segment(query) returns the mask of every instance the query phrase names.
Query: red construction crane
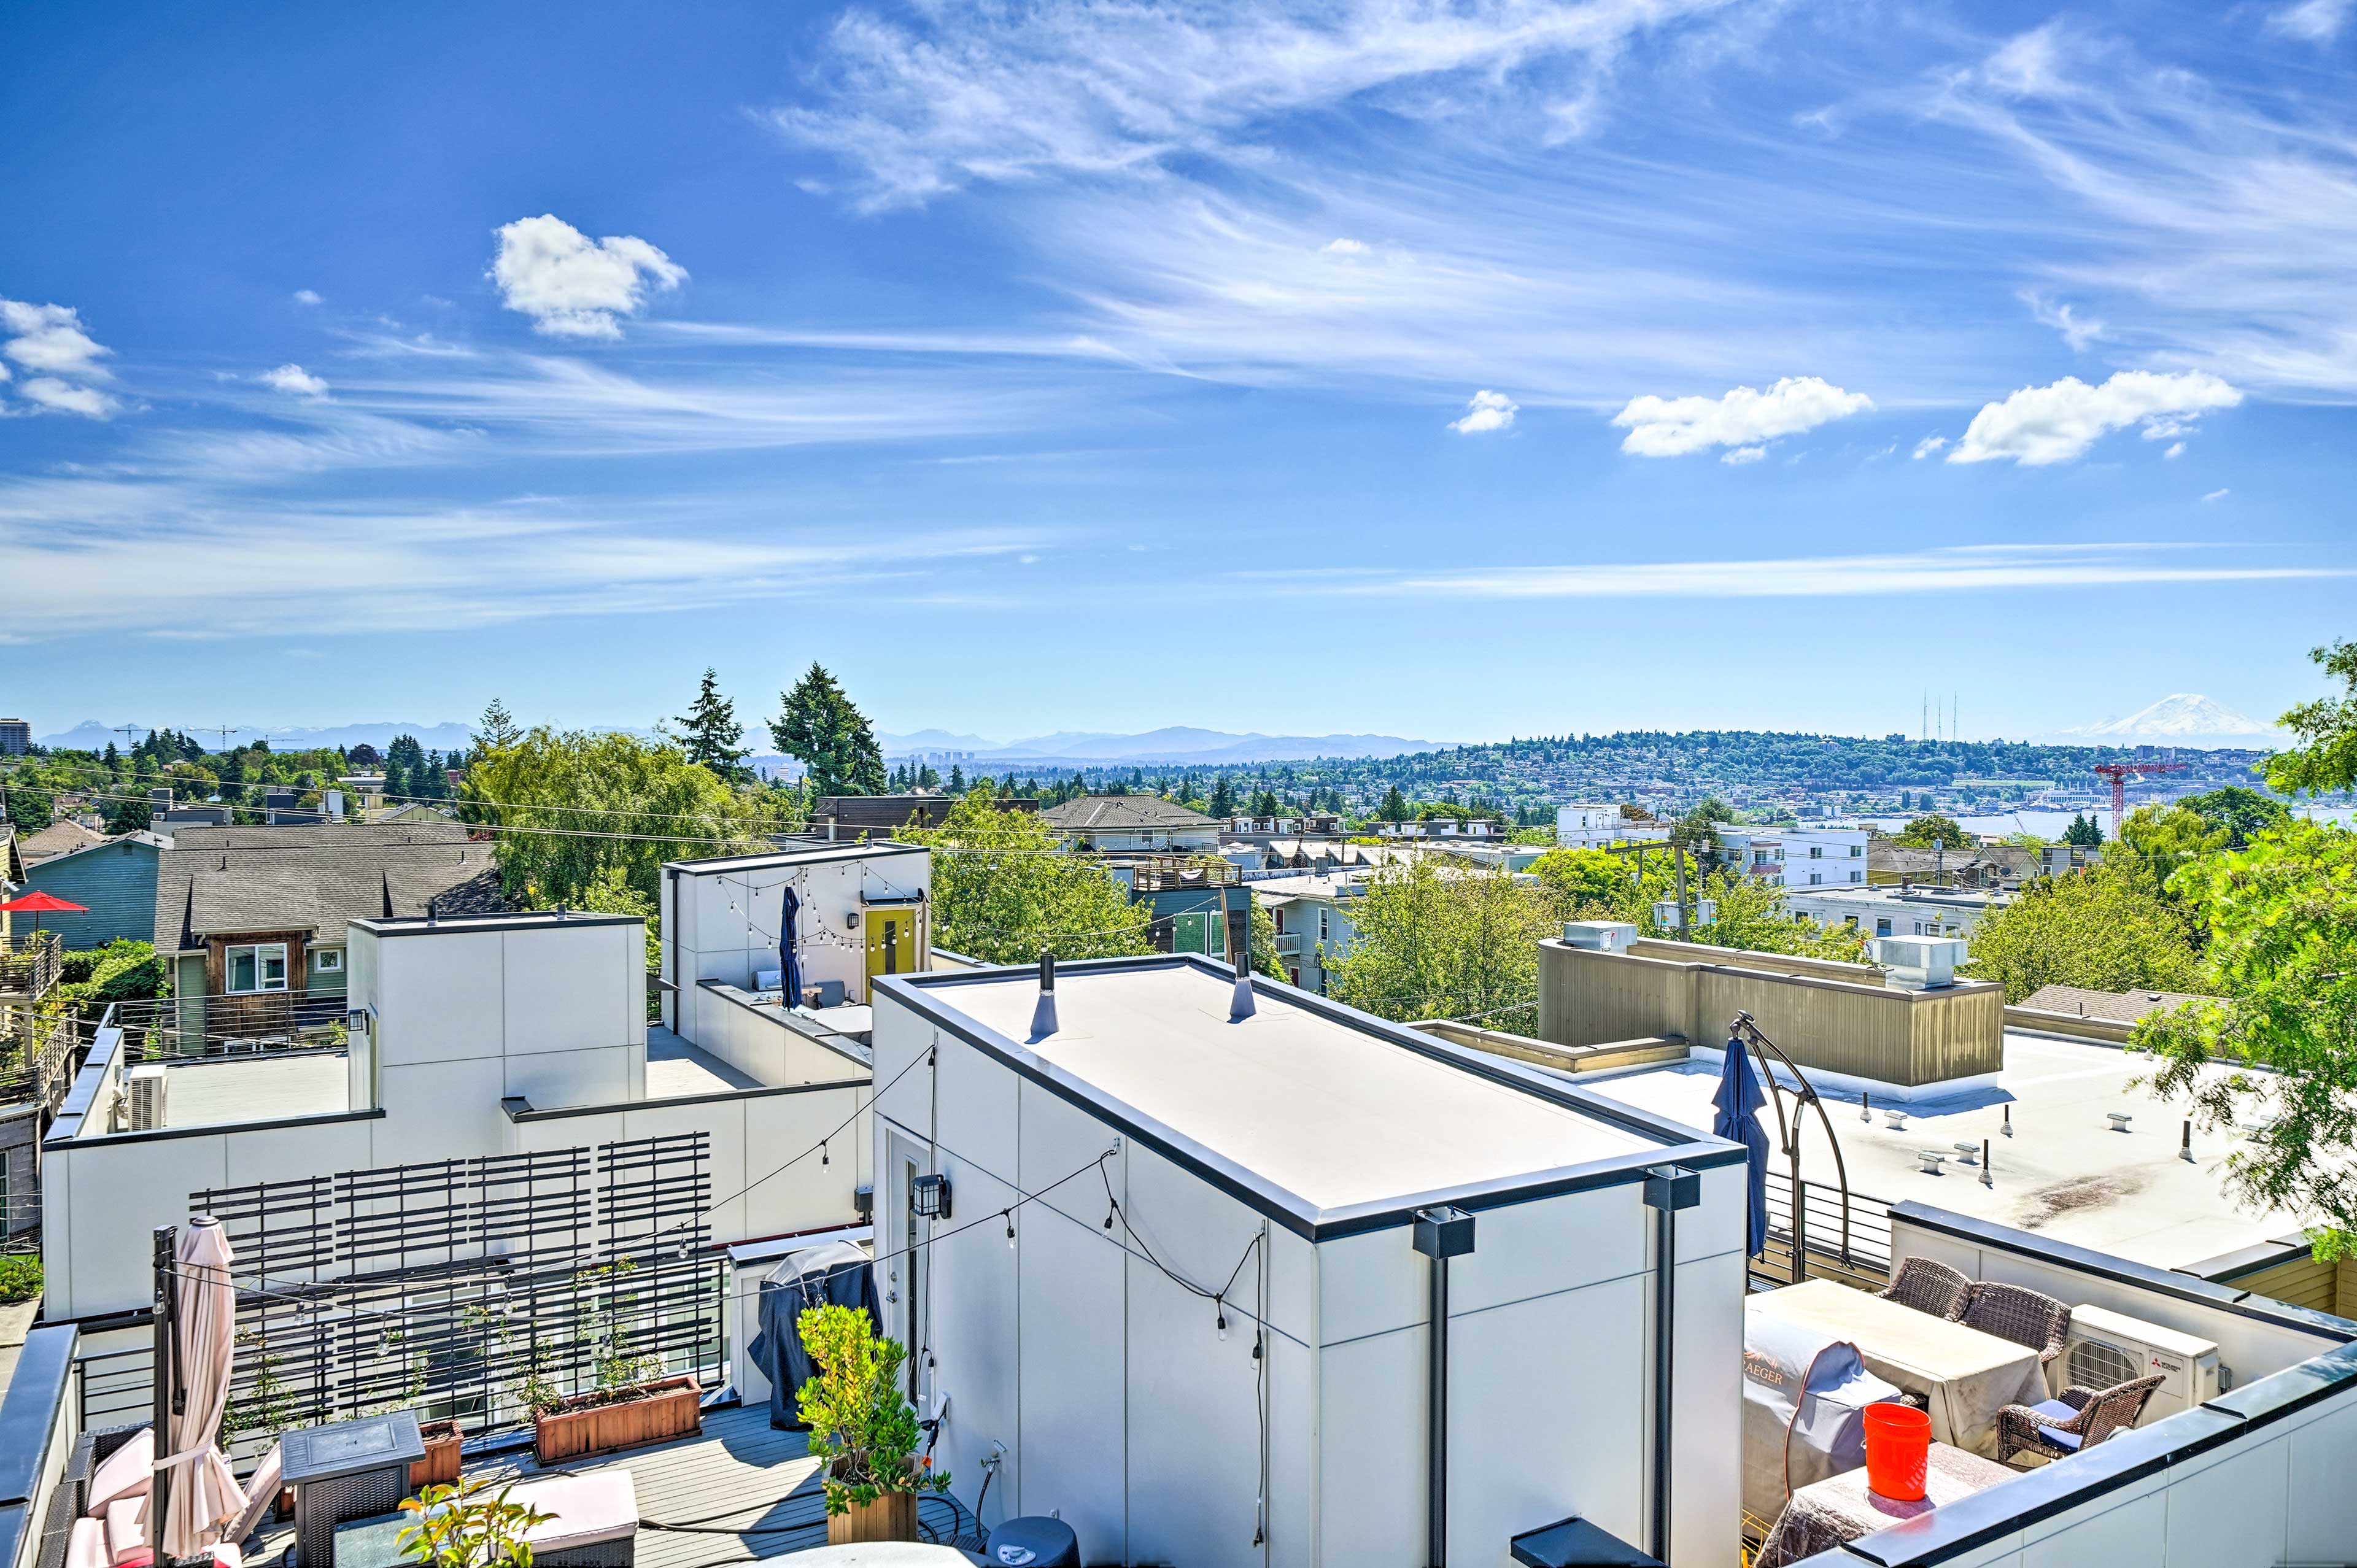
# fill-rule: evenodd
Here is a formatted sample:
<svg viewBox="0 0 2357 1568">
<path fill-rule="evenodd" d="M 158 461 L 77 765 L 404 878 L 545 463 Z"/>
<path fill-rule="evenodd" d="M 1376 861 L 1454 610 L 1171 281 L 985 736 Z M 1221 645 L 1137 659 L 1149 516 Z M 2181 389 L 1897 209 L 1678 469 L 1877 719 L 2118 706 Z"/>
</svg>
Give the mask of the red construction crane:
<svg viewBox="0 0 2357 1568">
<path fill-rule="evenodd" d="M 2188 765 L 2178 763 L 2113 763 L 2093 765 L 2092 770 L 2110 779 L 2112 795 L 2112 836 L 2115 842 L 2118 840 L 2126 810 L 2126 785 L 2132 778 L 2138 781 L 2149 775 L 2188 771 Z"/>
</svg>

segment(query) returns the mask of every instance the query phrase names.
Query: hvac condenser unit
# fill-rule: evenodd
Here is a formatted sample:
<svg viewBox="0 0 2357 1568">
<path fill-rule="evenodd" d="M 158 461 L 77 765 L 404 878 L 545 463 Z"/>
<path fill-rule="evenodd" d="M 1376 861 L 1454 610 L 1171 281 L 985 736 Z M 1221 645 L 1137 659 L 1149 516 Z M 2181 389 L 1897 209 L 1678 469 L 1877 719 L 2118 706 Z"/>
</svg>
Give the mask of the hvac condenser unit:
<svg viewBox="0 0 2357 1568">
<path fill-rule="evenodd" d="M 2146 1424 L 2196 1406 L 2219 1394 L 2225 1385 L 2216 1343 L 2096 1306 L 2083 1305 L 2073 1308 L 2064 1353 L 2056 1369 L 2062 1383 L 2098 1391 L 2159 1373 L 2164 1379 L 2147 1403 L 2139 1424 Z"/>
<path fill-rule="evenodd" d="M 125 1075 L 125 1093 L 128 1111 L 128 1130 L 135 1132 L 160 1130 L 166 1124 L 167 1069 L 161 1062 L 134 1065 Z"/>
</svg>

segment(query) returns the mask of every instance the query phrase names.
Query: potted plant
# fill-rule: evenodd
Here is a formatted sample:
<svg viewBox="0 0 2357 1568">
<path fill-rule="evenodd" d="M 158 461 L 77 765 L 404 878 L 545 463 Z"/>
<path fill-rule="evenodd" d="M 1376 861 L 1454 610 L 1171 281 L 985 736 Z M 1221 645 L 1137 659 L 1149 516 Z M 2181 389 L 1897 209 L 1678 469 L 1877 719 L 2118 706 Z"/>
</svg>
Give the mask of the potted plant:
<svg viewBox="0 0 2357 1568">
<path fill-rule="evenodd" d="M 463 1430 L 456 1419 L 421 1422 L 419 1434 L 426 1450 L 425 1458 L 410 1463 L 408 1483 L 412 1495 L 418 1494 L 428 1487 L 455 1485 L 460 1478 Z"/>
<path fill-rule="evenodd" d="M 701 1387 L 692 1375 L 663 1377 L 661 1357 L 631 1349 L 610 1314 L 585 1314 L 576 1343 L 586 1340 L 593 1348 L 594 1386 L 587 1391 L 566 1396 L 547 1376 L 539 1355 L 533 1356 L 511 1391 L 534 1416 L 535 1455 L 542 1465 L 673 1440 L 700 1432 Z M 576 1273 L 575 1286 L 585 1291 L 604 1280 L 630 1273 L 634 1267 L 628 1260 Z"/>
<path fill-rule="evenodd" d="M 490 1483 L 480 1478 L 457 1485 L 434 1485 L 399 1505 L 402 1510 L 416 1515 L 416 1522 L 404 1529 L 397 1539 L 400 1554 L 433 1568 L 531 1568 L 533 1554 L 526 1536 L 531 1530 L 556 1516 L 509 1501 L 512 1481 L 490 1497 L 482 1496 Z"/>
<path fill-rule="evenodd" d="M 823 1475 L 830 1543 L 917 1540 L 916 1504 L 920 1492 L 947 1492 L 951 1477 L 931 1469 L 930 1456 L 917 1455 L 920 1432 L 914 1411 L 900 1392 L 896 1379 L 908 1353 L 899 1343 L 875 1334 L 866 1312 L 837 1305 L 807 1309 L 796 1319 L 799 1337 L 819 1370 L 799 1393 L 799 1416 L 809 1427 L 808 1452 L 828 1462 Z"/>
</svg>

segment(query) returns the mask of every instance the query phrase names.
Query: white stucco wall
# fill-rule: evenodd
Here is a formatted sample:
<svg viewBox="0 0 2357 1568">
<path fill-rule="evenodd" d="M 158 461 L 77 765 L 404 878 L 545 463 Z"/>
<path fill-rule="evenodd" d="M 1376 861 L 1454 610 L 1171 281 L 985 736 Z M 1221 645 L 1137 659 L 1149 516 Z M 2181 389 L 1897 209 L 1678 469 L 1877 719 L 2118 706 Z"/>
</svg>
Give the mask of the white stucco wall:
<svg viewBox="0 0 2357 1568">
<path fill-rule="evenodd" d="M 877 1008 L 879 1273 L 889 1331 L 931 1358 L 924 1393 L 952 1400 L 941 1455 L 970 1506 L 993 1443 L 1008 1453 L 985 1521 L 1059 1509 L 1091 1561 L 1423 1565 L 1427 1266 L 1403 1227 L 1315 1244 L 885 996 Z M 1480 1211 L 1477 1252 L 1453 1265 L 1451 1313 L 1451 1561 L 1502 1563 L 1510 1536 L 1579 1511 L 1635 1542 L 1646 1533 L 1652 1218 L 1633 1184 Z M 1680 1217 L 1674 1538 L 1678 1562 L 1732 1562 L 1736 1554 L 1742 1284 L 1740 1175 L 1733 1169 L 1706 1174 L 1703 1206 Z M 1217 1289 L 1266 1227 L 1266 1280 L 1247 1262 L 1234 1289 L 1246 1306 L 1266 1293 L 1269 1521 L 1265 1549 L 1252 1547 L 1261 1450 L 1249 1321 L 1235 1311 L 1222 1340 L 1214 1305 L 1176 1284 L 1106 1222 L 1108 1182 L 1135 1232 L 1172 1272 Z M 902 1155 L 951 1177 L 953 1236 L 906 1259 Z M 999 1213 L 1117 1146 L 1102 1180 L 1092 1171 L 1015 1210 L 1013 1244 Z"/>
</svg>

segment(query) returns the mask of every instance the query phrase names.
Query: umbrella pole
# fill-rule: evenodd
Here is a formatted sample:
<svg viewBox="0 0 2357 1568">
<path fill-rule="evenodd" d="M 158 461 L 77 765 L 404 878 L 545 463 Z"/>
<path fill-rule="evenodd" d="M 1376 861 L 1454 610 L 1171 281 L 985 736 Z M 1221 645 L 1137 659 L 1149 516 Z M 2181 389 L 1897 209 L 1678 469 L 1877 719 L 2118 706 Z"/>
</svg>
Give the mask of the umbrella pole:
<svg viewBox="0 0 2357 1568">
<path fill-rule="evenodd" d="M 156 1454 L 159 1458 L 173 1452 L 172 1424 L 178 1284 L 176 1266 L 177 1227 L 162 1225 L 153 1231 L 154 1312 L 152 1422 Z M 170 1500 L 171 1471 L 159 1466 L 153 1473 L 148 1506 L 149 1543 L 157 1564 L 167 1562 L 162 1543 Z"/>
</svg>

